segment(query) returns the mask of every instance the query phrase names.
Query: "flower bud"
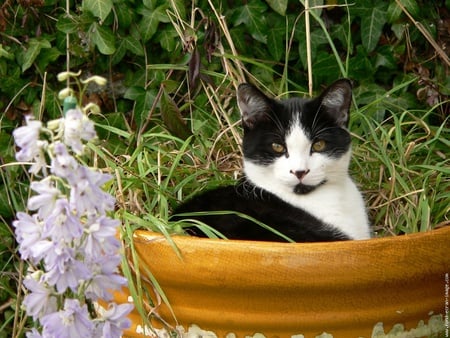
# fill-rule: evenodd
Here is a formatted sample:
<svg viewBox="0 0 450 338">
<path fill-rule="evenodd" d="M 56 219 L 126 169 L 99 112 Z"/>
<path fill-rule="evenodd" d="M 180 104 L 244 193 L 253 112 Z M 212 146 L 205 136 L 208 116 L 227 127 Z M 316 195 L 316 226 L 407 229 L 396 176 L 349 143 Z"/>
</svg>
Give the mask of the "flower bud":
<svg viewBox="0 0 450 338">
<path fill-rule="evenodd" d="M 77 77 L 81 75 L 81 70 L 76 73 L 68 71 L 59 73 L 57 76 L 58 81 L 62 82 L 66 80 L 71 77 Z"/>
<path fill-rule="evenodd" d="M 54 119 L 56 120 L 52 120 L 48 122 L 47 123 L 47 128 L 51 130 L 58 130 L 60 128 L 62 121 L 61 119 Z"/>
<path fill-rule="evenodd" d="M 65 88 L 58 92 L 58 97 L 60 100 L 64 100 L 66 97 L 73 96 L 74 93 L 72 89 L 70 88 Z"/>
<path fill-rule="evenodd" d="M 81 80 L 81 83 L 86 84 L 90 82 L 95 82 L 97 85 L 102 86 L 106 85 L 107 81 L 105 78 L 100 76 L 95 75 L 83 80 Z"/>
<path fill-rule="evenodd" d="M 96 115 L 100 114 L 101 110 L 99 106 L 97 104 L 90 102 L 92 103 L 88 103 L 83 109 L 84 112 L 86 113 L 90 113 Z"/>
</svg>

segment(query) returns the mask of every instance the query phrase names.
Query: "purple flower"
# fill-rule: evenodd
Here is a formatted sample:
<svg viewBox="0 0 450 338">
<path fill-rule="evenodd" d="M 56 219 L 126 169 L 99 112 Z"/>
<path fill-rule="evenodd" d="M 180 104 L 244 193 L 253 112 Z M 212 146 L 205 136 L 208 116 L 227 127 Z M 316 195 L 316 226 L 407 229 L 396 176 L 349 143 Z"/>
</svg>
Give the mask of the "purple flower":
<svg viewBox="0 0 450 338">
<path fill-rule="evenodd" d="M 118 305 L 114 303 L 111 303 L 108 308 L 103 315 L 104 321 L 102 329 L 102 338 L 120 338 L 123 330 L 129 328 L 131 325 L 131 321 L 126 317 L 132 310 L 134 306 L 131 304 L 122 304 Z"/>
<path fill-rule="evenodd" d="M 30 116 L 26 116 L 26 125 L 16 129 L 13 133 L 16 144 L 20 149 L 16 155 L 17 161 L 30 161 L 32 165 L 29 171 L 36 174 L 41 171 L 44 178 L 40 181 L 32 181 L 29 186 L 35 193 L 28 200 L 27 206 L 34 214 L 18 212 L 13 224 L 22 259 L 31 261 L 39 270 L 25 277 L 24 286 L 29 290 L 22 303 L 27 312 L 40 327 L 27 332 L 27 338 L 120 337 L 122 330 L 131 324 L 125 316 L 134 308 L 132 304 L 119 305 L 113 304 L 105 311 L 103 316 L 98 313 L 89 313 L 87 303 L 101 298 L 107 301 L 112 299 L 111 290 L 119 289 L 128 282 L 119 272 L 120 257 L 119 253 L 120 243 L 116 236 L 119 221 L 107 217 L 106 213 L 113 210 L 115 205 L 115 198 L 102 190 L 102 186 L 111 179 L 110 175 L 104 174 L 80 163 L 77 155 L 82 155 L 85 141 L 89 141 L 96 137 L 94 125 L 80 109 L 73 109 L 66 113 L 65 118 L 49 122 L 45 129 L 40 121 L 36 121 Z M 50 145 L 39 137 L 45 133 L 47 140 L 53 140 Z M 51 159 L 49 176 L 46 160 Z"/>
<path fill-rule="evenodd" d="M 78 285 L 81 280 L 87 280 L 92 277 L 92 273 L 84 263 L 77 259 L 75 250 L 60 243 L 59 243 L 53 245 L 53 252 L 49 252 L 47 256 L 44 259 L 46 272 L 43 278 L 49 285 L 56 286 L 57 293 L 64 293 L 69 287 L 72 291 L 76 292 Z"/>
<path fill-rule="evenodd" d="M 38 332 L 36 328 L 32 328 L 32 330 L 31 331 L 26 333 L 26 338 L 43 338 L 41 334 Z"/>
<path fill-rule="evenodd" d="M 17 146 L 21 148 L 16 154 L 16 159 L 19 161 L 35 161 L 29 171 L 34 174 L 38 173 L 41 168 L 45 167 L 45 157 L 43 153 L 43 148 L 48 144 L 44 141 L 39 140 L 40 133 L 42 129 L 42 122 L 34 120 L 33 116 L 25 115 L 26 125 L 18 128 L 13 131 L 13 135 Z"/>
<path fill-rule="evenodd" d="M 118 266 L 120 263 L 120 256 L 116 255 L 106 256 L 104 255 L 99 257 L 90 263 L 89 266 L 93 274 L 92 280 L 90 280 L 86 289 L 86 295 L 91 299 L 96 300 L 101 298 L 107 301 L 111 300 L 112 298 L 110 291 L 119 289 L 121 286 L 126 284 L 127 280 L 122 276 L 118 274 Z"/>
<path fill-rule="evenodd" d="M 60 198 L 54 203 L 54 207 L 50 215 L 45 219 L 43 232 L 43 236 L 49 237 L 56 242 L 63 240 L 67 243 L 75 239 L 80 238 L 83 233 L 83 226 L 78 218 L 71 212 L 68 200 L 65 198 Z"/>
<path fill-rule="evenodd" d="M 41 121 L 35 121 L 31 115 L 25 115 L 26 125 L 18 128 L 13 131 L 13 135 L 15 140 L 16 145 L 22 149 L 16 153 L 16 159 L 20 161 L 29 161 L 33 160 L 35 156 L 40 150 L 38 147 L 38 143 L 41 129 L 42 129 L 42 125 Z"/>
<path fill-rule="evenodd" d="M 44 315 L 57 311 L 57 305 L 56 298 L 54 294 L 54 290 L 50 288 L 44 283 L 35 279 L 30 275 L 25 278 L 23 283 L 27 288 L 31 292 L 26 295 L 23 301 L 23 305 L 25 306 L 28 315 L 32 316 L 34 321 Z"/>
<path fill-rule="evenodd" d="M 31 252 L 32 261 L 36 264 L 41 260 L 47 256 L 49 252 L 51 252 L 54 246 L 54 243 L 47 239 L 42 239 L 36 242 L 30 247 L 27 249 Z"/>
<path fill-rule="evenodd" d="M 16 238 L 19 244 L 19 250 L 22 259 L 26 260 L 35 256 L 34 249 L 35 244 L 42 240 L 42 236 L 43 226 L 41 222 L 39 222 L 36 215 L 31 216 L 23 212 L 18 212 L 16 216 L 17 220 L 12 223 L 16 230 L 15 231 Z M 39 260 L 33 260 L 34 264 Z"/>
<path fill-rule="evenodd" d="M 41 219 L 45 218 L 51 213 L 54 208 L 57 199 L 61 194 L 60 190 L 55 187 L 50 177 L 48 177 L 40 181 L 34 181 L 30 183 L 30 188 L 38 193 L 38 195 L 32 196 L 28 201 L 27 207 L 31 210 L 38 210 L 38 214 Z"/>
<path fill-rule="evenodd" d="M 94 128 L 94 124 L 78 109 L 71 109 L 66 112 L 66 116 L 64 120 L 64 143 L 72 148 L 75 153 L 79 155 L 83 153 L 83 145 L 81 141 L 82 140 L 88 141 L 96 137 L 96 133 Z"/>
<path fill-rule="evenodd" d="M 54 144 L 54 152 L 55 156 L 51 162 L 51 171 L 57 176 L 68 180 L 70 184 L 74 182 L 74 175 L 80 166 L 76 160 L 69 154 L 65 145 L 61 143 Z"/>
<path fill-rule="evenodd" d="M 87 255 L 91 257 L 98 257 L 104 253 L 110 255 L 116 253 L 120 247 L 120 243 L 115 236 L 117 232 L 117 228 L 120 223 L 119 221 L 105 216 L 101 216 L 97 219 L 93 220 L 93 222 L 86 227 L 88 228 L 84 231 L 88 234 L 84 243 L 84 250 Z"/>
<path fill-rule="evenodd" d="M 105 214 L 108 211 L 113 210 L 114 206 L 115 200 L 112 196 L 101 189 L 102 185 L 111 179 L 110 175 L 105 174 L 98 172 L 86 167 L 80 167 L 77 173 L 76 178 L 72 184 L 72 188 L 70 194 L 70 203 L 72 208 L 76 211 L 78 215 L 86 212 L 91 213 L 97 213 L 101 215 Z"/>
<path fill-rule="evenodd" d="M 45 141 L 37 141 L 37 147 L 41 150 L 34 156 L 34 160 L 33 163 L 28 171 L 33 174 L 38 174 L 38 173 L 42 168 L 42 170 L 45 176 L 47 173 L 47 164 L 45 156 L 43 149 L 47 146 L 47 142 Z"/>
<path fill-rule="evenodd" d="M 82 307 L 77 299 L 66 299 L 64 305 L 64 309 L 60 311 L 44 316 L 41 321 L 43 328 L 43 336 L 59 338 L 88 337 L 93 337 L 93 332 L 94 326 L 89 316 L 86 304 L 85 303 Z"/>
</svg>

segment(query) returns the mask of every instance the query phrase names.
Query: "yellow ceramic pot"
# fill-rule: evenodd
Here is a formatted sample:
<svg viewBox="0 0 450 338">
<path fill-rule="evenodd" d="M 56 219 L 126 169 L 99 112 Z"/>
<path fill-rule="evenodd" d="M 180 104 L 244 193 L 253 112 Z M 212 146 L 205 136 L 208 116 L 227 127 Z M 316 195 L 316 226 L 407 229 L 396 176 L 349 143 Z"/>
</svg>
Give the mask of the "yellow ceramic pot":
<svg viewBox="0 0 450 338">
<path fill-rule="evenodd" d="M 432 313 L 445 315 L 445 288 L 450 270 L 450 226 L 430 232 L 360 241 L 296 244 L 204 239 L 180 236 L 172 238 L 181 252 L 181 259 L 162 235 L 144 231 L 137 231 L 134 236 L 134 244 L 141 262 L 148 267 L 164 291 L 176 316 L 176 321 L 166 306 L 158 307 L 157 312 L 169 323 L 186 327 L 195 324 L 222 337 L 231 332 L 240 337 L 261 333 L 266 337 L 290 337 L 296 334 L 313 337 L 327 331 L 335 337 L 370 337 L 375 323 L 382 322 L 387 331 L 396 323 L 404 324 L 406 329 L 417 327 L 419 320 L 427 320 Z M 133 326 L 125 336 L 136 337 L 136 326 L 142 325 L 142 321 L 137 313 L 132 313 Z"/>
</svg>

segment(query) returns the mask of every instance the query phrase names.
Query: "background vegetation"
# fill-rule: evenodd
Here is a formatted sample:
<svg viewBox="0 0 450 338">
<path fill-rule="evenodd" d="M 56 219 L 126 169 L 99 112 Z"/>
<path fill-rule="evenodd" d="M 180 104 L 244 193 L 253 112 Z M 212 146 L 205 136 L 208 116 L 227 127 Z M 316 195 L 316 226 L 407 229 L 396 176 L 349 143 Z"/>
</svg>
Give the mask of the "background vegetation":
<svg viewBox="0 0 450 338">
<path fill-rule="evenodd" d="M 25 113 L 47 120 L 61 116 L 61 105 L 56 94 L 61 88 L 55 76 L 65 69 L 82 70 L 85 75 L 102 75 L 110 81 L 106 88 L 92 86 L 82 97 L 83 102 L 93 101 L 102 107 L 102 115 L 95 117 L 101 140 L 94 149 L 94 163 L 115 175 L 116 179 L 111 188 L 118 200 L 117 216 L 123 220 L 125 241 L 136 227 L 158 229 L 166 233 L 179 231 L 179 225 L 168 221 L 171 208 L 179 201 L 205 188 L 228 183 L 240 174 L 240 130 L 234 95 L 235 87 L 242 81 L 253 82 L 269 93 L 282 97 L 293 95 L 306 96 L 341 77 L 350 77 L 355 84 L 351 129 L 354 134 L 354 159 L 352 163 L 352 175 L 365 194 L 375 233 L 379 235 L 400 234 L 427 230 L 449 224 L 450 189 L 449 142 L 450 81 L 448 49 L 450 45 L 450 1 L 403 0 L 399 1 L 310 1 L 310 23 L 308 27 L 303 1 L 283 0 L 218 1 L 214 0 L 185 1 L 181 0 L 88 0 L 80 1 L 46 0 L 6 0 L 0 7 L 0 265 L 0 337 L 20 336 L 27 323 L 19 307 L 21 296 L 21 272 L 25 268 L 18 258 L 11 223 L 16 211 L 25 209 L 29 176 L 23 167 L 15 163 L 12 130 L 21 124 Z M 312 79 L 308 75 L 308 59 L 312 65 Z"/>
</svg>

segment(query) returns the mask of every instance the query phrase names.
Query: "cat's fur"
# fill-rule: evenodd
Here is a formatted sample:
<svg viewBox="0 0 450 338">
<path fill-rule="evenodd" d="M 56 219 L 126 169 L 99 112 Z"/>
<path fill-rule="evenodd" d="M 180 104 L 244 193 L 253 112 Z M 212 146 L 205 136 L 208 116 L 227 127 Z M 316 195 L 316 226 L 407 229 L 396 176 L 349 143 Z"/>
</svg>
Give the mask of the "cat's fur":
<svg viewBox="0 0 450 338">
<path fill-rule="evenodd" d="M 222 187 L 200 194 L 177 208 L 175 213 L 182 213 L 202 211 L 233 211 L 245 214 L 275 229 L 297 242 L 328 241 L 355 239 L 365 239 L 370 237 L 368 221 L 362 196 L 348 174 L 348 168 L 351 155 L 351 140 L 348 125 L 351 100 L 351 82 L 342 78 L 329 86 L 319 97 L 312 99 L 293 98 L 285 100 L 271 99 L 250 84 L 241 84 L 237 90 L 238 105 L 242 115 L 244 166 L 245 178 L 233 186 Z M 185 217 L 198 219 L 216 229 L 231 239 L 282 241 L 281 237 L 251 221 L 233 214 Z M 197 227 L 190 227 L 187 232 L 199 236 L 205 236 Z"/>
</svg>

